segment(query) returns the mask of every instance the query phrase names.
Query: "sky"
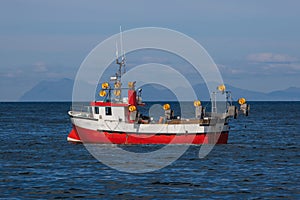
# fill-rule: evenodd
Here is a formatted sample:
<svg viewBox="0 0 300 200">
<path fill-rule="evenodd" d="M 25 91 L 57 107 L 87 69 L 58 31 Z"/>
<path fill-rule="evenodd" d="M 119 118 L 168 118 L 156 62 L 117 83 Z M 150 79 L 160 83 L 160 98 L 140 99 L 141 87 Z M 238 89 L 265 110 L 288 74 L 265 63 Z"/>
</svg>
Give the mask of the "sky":
<svg viewBox="0 0 300 200">
<path fill-rule="evenodd" d="M 98 44 L 112 35 L 118 33 L 120 24 L 126 30 L 134 28 L 147 27 L 162 27 L 172 29 L 183 33 L 193 38 L 205 48 L 219 68 L 225 83 L 237 87 L 257 91 L 267 92 L 284 89 L 291 87 L 300 87 L 300 14 L 299 10 L 300 0 L 255 0 L 251 1 L 231 0 L 222 1 L 214 0 L 196 0 L 186 1 L 170 0 L 160 1 L 154 0 L 150 1 L 134 0 L 123 1 L 79 0 L 2 0 L 0 8 L 0 101 L 15 101 L 26 92 L 41 81 L 46 80 L 57 80 L 63 78 L 74 78 L 80 65 L 91 50 Z M 148 60 L 155 59 L 150 56 Z"/>
</svg>

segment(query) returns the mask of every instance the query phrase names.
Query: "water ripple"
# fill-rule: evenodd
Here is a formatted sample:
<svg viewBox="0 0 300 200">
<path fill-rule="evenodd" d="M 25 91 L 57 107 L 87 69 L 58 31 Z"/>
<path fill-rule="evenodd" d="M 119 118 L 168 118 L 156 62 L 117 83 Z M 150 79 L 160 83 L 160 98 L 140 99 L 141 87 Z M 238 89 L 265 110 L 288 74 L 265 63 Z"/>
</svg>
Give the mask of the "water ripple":
<svg viewBox="0 0 300 200">
<path fill-rule="evenodd" d="M 1 176 L 0 180 L 1 198 L 49 198 L 53 199 L 74 198 L 123 198 L 127 199 L 146 198 L 152 199 L 173 198 L 195 198 L 266 199 L 278 198 L 291 199 L 300 199 L 299 187 L 300 173 L 299 163 L 300 159 L 299 146 L 300 115 L 293 110 L 300 110 L 300 103 L 274 103 L 260 102 L 253 103 L 251 115 L 247 118 L 240 118 L 236 121 L 231 121 L 231 129 L 228 145 L 217 145 L 209 155 L 202 159 L 198 158 L 199 146 L 191 146 L 181 158 L 169 166 L 158 171 L 144 174 L 128 174 L 116 171 L 102 164 L 92 157 L 83 146 L 66 142 L 66 137 L 71 128 L 67 113 L 70 103 L 0 103 L 1 165 Z M 157 146 L 142 145 L 122 147 L 132 152 L 146 152 L 150 149 L 155 150 Z M 48 113 L 44 116 L 39 114 Z M 18 113 L 22 113 L 21 118 Z"/>
</svg>

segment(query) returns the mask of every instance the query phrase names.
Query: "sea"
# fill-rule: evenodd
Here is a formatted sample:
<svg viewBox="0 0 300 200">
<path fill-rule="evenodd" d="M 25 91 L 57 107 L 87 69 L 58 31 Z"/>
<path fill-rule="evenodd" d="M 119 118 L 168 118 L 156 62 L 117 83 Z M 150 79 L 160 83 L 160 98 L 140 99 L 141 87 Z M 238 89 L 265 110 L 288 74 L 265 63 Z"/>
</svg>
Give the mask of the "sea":
<svg viewBox="0 0 300 200">
<path fill-rule="evenodd" d="M 192 145 L 176 160 L 163 168 L 145 173 L 130 173 L 112 168 L 93 157 L 83 144 L 76 144 L 67 142 L 66 138 L 71 129 L 71 124 L 67 113 L 72 103 L 54 103 L 0 103 L 0 159 L 0 199 L 29 199 L 33 198 L 48 199 L 80 198 L 87 199 L 97 198 L 110 199 L 164 199 L 168 198 L 177 199 L 300 199 L 300 102 L 250 102 L 251 108 L 248 118 L 240 115 L 238 119 L 230 121 L 230 130 L 228 144 L 214 146 L 211 152 L 203 158 L 199 158 L 199 151 L 202 145 Z M 121 148 L 134 152 L 154 151 L 162 147 L 158 145 L 131 145 Z"/>
</svg>

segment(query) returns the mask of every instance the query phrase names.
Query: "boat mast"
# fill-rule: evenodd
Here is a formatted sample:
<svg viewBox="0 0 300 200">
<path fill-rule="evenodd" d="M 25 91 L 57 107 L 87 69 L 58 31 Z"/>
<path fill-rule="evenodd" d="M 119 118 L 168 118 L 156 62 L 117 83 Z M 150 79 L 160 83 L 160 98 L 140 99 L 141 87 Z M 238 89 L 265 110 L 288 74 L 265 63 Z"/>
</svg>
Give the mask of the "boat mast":
<svg viewBox="0 0 300 200">
<path fill-rule="evenodd" d="M 111 77 L 111 81 L 114 81 L 114 93 L 116 98 L 120 101 L 122 98 L 121 92 L 122 94 L 121 85 L 122 85 L 121 80 L 122 75 L 126 72 L 125 68 L 126 62 L 125 52 L 123 49 L 123 43 L 122 30 L 120 25 L 120 40 L 121 56 L 121 60 L 119 60 L 118 47 L 117 41 L 116 44 L 116 64 L 118 65 L 118 69 L 115 75 L 115 77 Z M 122 69 L 123 67 L 123 71 Z"/>
<path fill-rule="evenodd" d="M 120 65 L 119 66 L 119 68 L 116 74 L 116 78 L 115 82 L 120 82 L 121 84 L 121 78 L 122 74 L 124 74 L 126 71 L 125 67 L 126 63 L 125 51 L 123 49 L 123 43 L 122 30 L 120 25 L 120 40 L 121 56 L 122 54 L 121 59 L 121 61 L 119 61 L 118 48 L 117 42 L 116 45 L 116 64 Z M 123 68 L 123 72 L 122 73 L 122 68 Z"/>
</svg>

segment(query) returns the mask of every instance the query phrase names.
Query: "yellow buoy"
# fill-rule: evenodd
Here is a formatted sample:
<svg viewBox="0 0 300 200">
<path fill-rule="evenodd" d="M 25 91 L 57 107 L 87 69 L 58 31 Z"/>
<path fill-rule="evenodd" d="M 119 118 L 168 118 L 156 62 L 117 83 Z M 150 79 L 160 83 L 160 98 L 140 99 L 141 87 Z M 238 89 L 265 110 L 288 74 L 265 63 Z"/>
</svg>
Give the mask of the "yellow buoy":
<svg viewBox="0 0 300 200">
<path fill-rule="evenodd" d="M 114 90 L 114 95 L 116 96 L 120 96 L 121 92 L 121 90 Z"/>
<path fill-rule="evenodd" d="M 120 82 L 116 82 L 114 85 L 115 88 L 120 88 L 121 84 Z"/>
<path fill-rule="evenodd" d="M 246 103 L 246 99 L 244 98 L 239 98 L 238 101 L 239 104 L 242 105 Z"/>
<path fill-rule="evenodd" d="M 135 82 L 128 82 L 128 87 L 132 89 L 133 87 L 134 89 Z"/>
<path fill-rule="evenodd" d="M 131 104 L 128 108 L 130 112 L 136 111 L 136 106 L 132 105 Z"/>
<path fill-rule="evenodd" d="M 164 110 L 169 110 L 170 108 L 170 104 L 164 104 L 163 107 Z"/>
<path fill-rule="evenodd" d="M 103 82 L 105 83 L 102 83 L 102 89 L 108 89 L 109 88 L 109 84 L 107 82 Z"/>
<path fill-rule="evenodd" d="M 106 96 L 106 91 L 102 90 L 99 92 L 99 96 L 103 97 Z"/>
<path fill-rule="evenodd" d="M 194 102 L 194 106 L 197 107 L 201 106 L 201 102 L 199 100 L 195 100 Z"/>
<path fill-rule="evenodd" d="M 218 89 L 219 91 L 223 92 L 227 89 L 226 88 L 224 84 L 220 85 L 219 84 Z"/>
</svg>

